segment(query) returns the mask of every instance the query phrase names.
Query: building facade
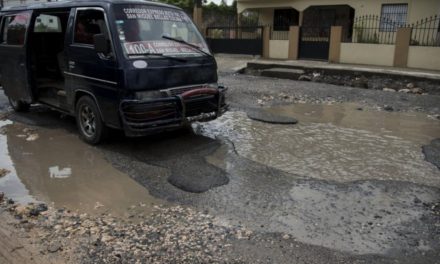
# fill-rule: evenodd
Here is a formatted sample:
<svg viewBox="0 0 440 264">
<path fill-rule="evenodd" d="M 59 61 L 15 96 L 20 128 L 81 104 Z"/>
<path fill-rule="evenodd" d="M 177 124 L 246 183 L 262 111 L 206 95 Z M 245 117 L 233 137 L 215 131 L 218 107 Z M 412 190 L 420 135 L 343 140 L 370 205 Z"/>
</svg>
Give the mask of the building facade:
<svg viewBox="0 0 440 264">
<path fill-rule="evenodd" d="M 266 57 L 278 59 L 314 59 L 329 60 L 335 62 L 421 68 L 440 70 L 440 0 L 371 0 L 367 1 L 355 0 L 275 0 L 271 1 L 257 0 L 238 0 L 237 8 L 239 13 L 245 16 L 249 14 L 258 15 L 259 25 L 270 27 L 270 39 L 267 43 Z M 332 32 L 338 36 L 331 36 Z"/>
<path fill-rule="evenodd" d="M 49 2 L 52 0 L 0 0 L 0 7 L 17 6 L 22 5 L 26 5 L 36 3 Z M 53 0 L 51 1 L 55 1 L 57 0 Z"/>
</svg>

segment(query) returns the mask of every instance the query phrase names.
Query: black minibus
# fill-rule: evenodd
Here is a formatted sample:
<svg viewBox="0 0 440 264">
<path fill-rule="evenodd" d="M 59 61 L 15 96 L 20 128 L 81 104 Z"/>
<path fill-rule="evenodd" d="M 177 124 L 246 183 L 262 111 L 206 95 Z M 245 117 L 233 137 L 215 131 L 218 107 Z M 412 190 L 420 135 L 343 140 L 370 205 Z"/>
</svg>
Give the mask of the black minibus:
<svg viewBox="0 0 440 264">
<path fill-rule="evenodd" d="M 103 139 L 109 128 L 122 129 L 127 136 L 139 136 L 182 127 L 190 122 L 214 120 L 226 111 L 225 94 L 226 88 L 217 83 L 217 64 L 204 39 L 187 14 L 179 8 L 155 2 L 135 0 L 119 0 L 85 1 L 79 0 L 47 3 L 7 8 L 0 11 L 0 81 L 14 111 L 27 111 L 32 103 L 42 104 L 75 117 L 81 138 L 91 144 L 97 144 Z"/>
</svg>

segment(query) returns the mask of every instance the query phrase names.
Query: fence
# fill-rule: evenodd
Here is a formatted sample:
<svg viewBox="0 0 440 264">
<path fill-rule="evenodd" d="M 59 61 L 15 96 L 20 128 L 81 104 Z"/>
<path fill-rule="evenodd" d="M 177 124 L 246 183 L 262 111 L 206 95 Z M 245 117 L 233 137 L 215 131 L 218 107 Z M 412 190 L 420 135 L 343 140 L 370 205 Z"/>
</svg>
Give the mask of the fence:
<svg viewBox="0 0 440 264">
<path fill-rule="evenodd" d="M 210 11 L 203 11 L 203 21 L 204 27 L 230 27 L 243 26 L 247 27 L 258 26 L 262 26 L 259 22 L 259 13 L 246 12 L 240 15 L 209 10 Z"/>
<path fill-rule="evenodd" d="M 212 39 L 261 39 L 262 37 L 262 27 L 254 26 L 250 26 L 248 27 L 208 27 L 206 31 L 206 37 Z"/>
<path fill-rule="evenodd" d="M 410 45 L 415 46 L 433 46 L 440 47 L 440 16 L 435 16 L 433 17 L 425 18 L 411 25 L 412 28 L 411 41 Z"/>
<path fill-rule="evenodd" d="M 353 25 L 353 32 L 352 39 L 347 39 L 343 42 L 363 43 L 378 44 L 394 44 L 396 39 L 396 32 L 397 28 L 402 27 L 402 23 L 397 22 L 375 15 L 366 15 L 355 18 Z"/>
</svg>

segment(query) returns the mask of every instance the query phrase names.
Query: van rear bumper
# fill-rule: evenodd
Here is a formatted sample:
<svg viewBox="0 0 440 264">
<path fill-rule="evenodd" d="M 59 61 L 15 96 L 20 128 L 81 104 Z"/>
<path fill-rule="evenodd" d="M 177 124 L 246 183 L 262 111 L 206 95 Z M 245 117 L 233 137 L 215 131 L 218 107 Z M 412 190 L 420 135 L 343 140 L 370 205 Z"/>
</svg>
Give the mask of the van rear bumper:
<svg viewBox="0 0 440 264">
<path fill-rule="evenodd" d="M 227 111 L 228 106 L 225 102 L 225 98 L 226 88 L 201 88 L 199 89 L 194 89 L 173 97 L 168 97 L 145 101 L 139 100 L 123 100 L 120 105 L 120 113 L 124 131 L 127 136 L 141 136 L 156 133 L 165 130 L 170 130 L 178 128 L 195 121 L 204 122 L 216 119 Z"/>
</svg>

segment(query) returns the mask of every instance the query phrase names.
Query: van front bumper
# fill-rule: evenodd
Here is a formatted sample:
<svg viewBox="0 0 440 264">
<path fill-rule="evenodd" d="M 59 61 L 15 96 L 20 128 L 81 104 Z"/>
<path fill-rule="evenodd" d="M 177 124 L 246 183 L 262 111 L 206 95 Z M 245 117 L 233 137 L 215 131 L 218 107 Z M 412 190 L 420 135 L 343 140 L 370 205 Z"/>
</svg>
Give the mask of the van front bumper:
<svg viewBox="0 0 440 264">
<path fill-rule="evenodd" d="M 123 100 L 120 105 L 120 112 L 124 130 L 127 136 L 141 136 L 156 133 L 165 130 L 172 130 L 183 126 L 186 124 L 197 121 L 202 122 L 213 120 L 219 117 L 228 110 L 228 106 L 225 102 L 225 98 L 226 88 L 199 88 L 188 91 L 176 96 L 170 97 L 160 98 L 152 100 Z"/>
</svg>

